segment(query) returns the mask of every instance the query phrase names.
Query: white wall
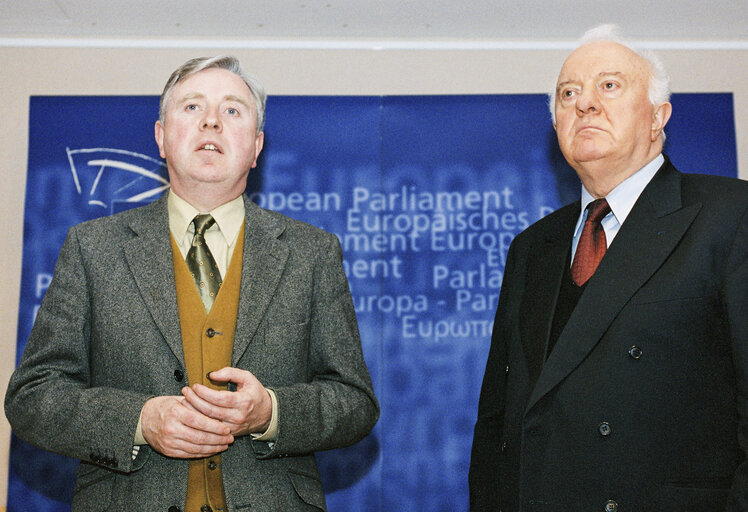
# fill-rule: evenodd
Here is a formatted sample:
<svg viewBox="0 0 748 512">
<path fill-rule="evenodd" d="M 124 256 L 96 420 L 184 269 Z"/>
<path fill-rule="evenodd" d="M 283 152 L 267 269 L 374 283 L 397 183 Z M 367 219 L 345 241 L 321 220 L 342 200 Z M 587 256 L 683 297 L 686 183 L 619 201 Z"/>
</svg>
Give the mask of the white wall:
<svg viewBox="0 0 748 512">
<path fill-rule="evenodd" d="M 365 95 L 446 94 L 545 93 L 554 80 L 568 50 L 269 50 L 78 48 L 24 48 L 0 47 L 1 148 L 0 182 L 6 198 L 0 205 L 3 240 L 0 244 L 0 260 L 4 263 L 0 276 L 0 322 L 6 334 L 0 341 L 0 349 L 5 356 L 0 361 L 0 396 L 4 396 L 7 382 L 14 365 L 22 251 L 23 209 L 28 150 L 28 108 L 30 95 L 158 95 L 170 72 L 187 59 L 195 56 L 231 53 L 239 57 L 245 67 L 260 77 L 271 95 Z M 658 51 L 671 75 L 674 92 L 734 92 L 740 178 L 748 179 L 748 160 L 742 156 L 748 154 L 748 50 L 669 50 Z M 7 475 L 10 428 L 4 415 L 0 418 L 0 511 L 4 511 L 7 489 Z"/>
</svg>

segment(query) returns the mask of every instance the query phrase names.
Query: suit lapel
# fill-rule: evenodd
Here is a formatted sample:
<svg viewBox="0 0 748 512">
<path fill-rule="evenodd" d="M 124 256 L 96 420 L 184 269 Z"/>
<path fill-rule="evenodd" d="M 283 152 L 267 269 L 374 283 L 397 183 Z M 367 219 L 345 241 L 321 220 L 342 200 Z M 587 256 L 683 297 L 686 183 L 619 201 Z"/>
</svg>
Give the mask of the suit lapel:
<svg viewBox="0 0 748 512">
<path fill-rule="evenodd" d="M 124 246 L 125 257 L 144 302 L 149 310 L 153 319 L 175 356 L 184 364 L 184 359 L 177 302 L 168 218 L 167 195 L 165 195 L 147 207 L 139 209 L 130 222 L 130 228 L 136 236 Z"/>
<path fill-rule="evenodd" d="M 256 331 L 274 295 L 289 256 L 289 249 L 286 244 L 278 239 L 285 229 L 283 225 L 266 212 L 245 197 L 245 232 L 241 287 L 232 360 L 232 365 L 236 365 L 246 350 Z"/>
<path fill-rule="evenodd" d="M 543 396 L 574 370 L 598 343 L 610 325 L 625 305 L 642 285 L 653 275 L 673 251 L 699 212 L 701 205 L 697 204 L 681 208 L 680 175 L 667 161 L 643 192 L 607 252 L 595 274 L 588 282 L 585 290 L 544 366 L 528 403 L 528 410 Z"/>
<path fill-rule="evenodd" d="M 521 338 L 528 366 L 531 387 L 536 382 L 545 360 L 546 349 L 560 286 L 568 259 L 575 222 L 579 214 L 580 204 L 577 202 L 558 211 L 556 220 L 547 230 L 543 241 L 528 255 L 527 272 L 527 281 L 522 299 L 519 316 Z"/>
</svg>

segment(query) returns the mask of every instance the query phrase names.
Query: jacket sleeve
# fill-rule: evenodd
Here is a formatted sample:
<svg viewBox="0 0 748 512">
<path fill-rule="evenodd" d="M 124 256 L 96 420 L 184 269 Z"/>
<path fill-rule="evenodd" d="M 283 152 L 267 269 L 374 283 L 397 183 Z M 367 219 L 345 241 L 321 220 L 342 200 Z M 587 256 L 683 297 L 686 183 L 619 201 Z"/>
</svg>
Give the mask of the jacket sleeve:
<svg viewBox="0 0 748 512">
<path fill-rule="evenodd" d="M 728 257 L 728 269 L 723 287 L 723 294 L 730 334 L 736 375 L 737 389 L 738 441 L 742 451 L 741 462 L 735 473 L 727 508 L 728 512 L 748 511 L 748 209 L 742 217 Z"/>
<path fill-rule="evenodd" d="M 342 250 L 336 237 L 327 233 L 317 251 L 313 267 L 311 302 L 306 338 L 308 344 L 305 381 L 282 386 L 271 386 L 276 394 L 279 406 L 278 419 L 278 436 L 275 442 L 270 444 L 253 441 L 253 447 L 258 458 L 308 454 L 316 451 L 344 447 L 355 443 L 367 435 L 378 419 L 379 407 L 364 359 L 353 303 L 342 265 Z"/>
<path fill-rule="evenodd" d="M 497 310 L 495 316 L 490 349 L 481 390 L 470 460 L 469 481 L 470 511 L 499 510 L 499 501 L 501 453 L 500 449 L 504 426 L 506 379 L 506 366 L 508 362 L 508 348 L 513 327 L 518 323 L 515 312 L 516 306 L 520 301 L 524 278 L 517 240 L 510 247 L 507 257 Z"/>
<path fill-rule="evenodd" d="M 139 413 L 148 396 L 130 391 L 108 387 L 91 387 L 89 351 L 91 340 L 91 302 L 88 279 L 77 230 L 75 226 L 69 231 L 60 253 L 52 282 L 43 300 L 19 365 L 11 377 L 5 399 L 5 411 L 15 433 L 22 439 L 38 447 L 119 471 L 130 471 L 133 463 L 131 453 Z"/>
</svg>

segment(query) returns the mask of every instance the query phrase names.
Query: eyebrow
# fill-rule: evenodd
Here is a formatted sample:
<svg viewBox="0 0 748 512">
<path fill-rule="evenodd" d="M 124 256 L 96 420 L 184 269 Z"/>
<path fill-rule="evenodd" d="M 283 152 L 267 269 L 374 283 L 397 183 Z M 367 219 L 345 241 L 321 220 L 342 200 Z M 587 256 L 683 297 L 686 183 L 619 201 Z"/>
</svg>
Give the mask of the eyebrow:
<svg viewBox="0 0 748 512">
<path fill-rule="evenodd" d="M 228 95 L 224 96 L 223 101 L 236 102 L 241 104 L 247 108 L 249 110 L 251 110 L 251 105 L 244 99 L 240 97 L 233 95 Z"/>
<path fill-rule="evenodd" d="M 200 99 L 205 97 L 204 94 L 198 93 L 189 93 L 179 98 L 178 98 L 177 102 L 180 103 L 194 99 Z"/>
<path fill-rule="evenodd" d="M 602 72 L 598 74 L 598 77 L 603 78 L 601 77 L 614 76 L 624 76 L 624 72 L 614 71 L 611 71 L 607 72 Z"/>
</svg>

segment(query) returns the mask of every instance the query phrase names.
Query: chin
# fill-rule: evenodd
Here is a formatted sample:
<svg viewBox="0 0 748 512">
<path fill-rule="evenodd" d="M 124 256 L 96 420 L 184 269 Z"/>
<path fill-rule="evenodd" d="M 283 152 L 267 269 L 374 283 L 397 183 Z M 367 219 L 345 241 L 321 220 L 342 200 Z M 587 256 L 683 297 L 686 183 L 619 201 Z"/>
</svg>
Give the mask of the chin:
<svg viewBox="0 0 748 512">
<path fill-rule="evenodd" d="M 228 177 L 226 174 L 218 171 L 214 172 L 203 172 L 194 176 L 194 180 L 204 183 L 219 183 L 225 181 Z"/>
<path fill-rule="evenodd" d="M 571 153 L 574 161 L 581 163 L 586 163 L 596 161 L 605 158 L 610 152 L 605 148 L 601 148 L 597 145 L 589 144 L 585 144 L 580 147 L 575 147 Z"/>
</svg>

